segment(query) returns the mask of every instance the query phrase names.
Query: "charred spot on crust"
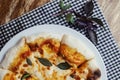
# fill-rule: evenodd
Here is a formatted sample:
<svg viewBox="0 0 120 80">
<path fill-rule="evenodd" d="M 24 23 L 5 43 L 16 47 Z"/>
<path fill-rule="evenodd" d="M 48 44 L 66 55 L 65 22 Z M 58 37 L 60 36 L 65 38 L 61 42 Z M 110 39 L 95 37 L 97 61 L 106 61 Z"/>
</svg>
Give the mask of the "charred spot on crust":
<svg viewBox="0 0 120 80">
<path fill-rule="evenodd" d="M 87 80 L 97 80 L 99 77 L 100 79 L 101 73 L 99 69 L 95 70 L 94 72 L 88 76 Z"/>
<path fill-rule="evenodd" d="M 87 80 L 97 80 L 93 77 L 88 77 Z"/>
<path fill-rule="evenodd" d="M 97 69 L 94 73 L 94 75 L 96 79 L 100 77 L 101 75 L 101 73 L 99 69 Z"/>
</svg>

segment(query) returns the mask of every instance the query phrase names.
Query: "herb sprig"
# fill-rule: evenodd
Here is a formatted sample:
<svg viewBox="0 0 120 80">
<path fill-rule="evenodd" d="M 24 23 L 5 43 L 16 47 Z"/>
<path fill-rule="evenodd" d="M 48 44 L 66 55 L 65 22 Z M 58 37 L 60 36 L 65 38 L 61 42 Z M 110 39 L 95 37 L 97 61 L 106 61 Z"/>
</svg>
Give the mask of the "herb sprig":
<svg viewBox="0 0 120 80">
<path fill-rule="evenodd" d="M 58 63 L 57 67 L 63 70 L 66 70 L 72 67 L 69 63 L 65 62 L 63 62 L 59 64 Z"/>
<path fill-rule="evenodd" d="M 52 64 L 48 59 L 44 58 L 37 58 L 39 61 L 41 63 L 45 66 L 52 66 Z"/>
<path fill-rule="evenodd" d="M 75 11 L 76 10 L 70 9 L 71 5 L 69 4 L 65 5 L 63 1 L 64 0 L 61 0 L 59 5 L 61 10 L 57 15 L 56 13 L 56 16 L 65 14 L 66 13 L 65 17 L 66 15 L 66 18 L 67 22 L 71 24 L 69 25 L 73 25 L 79 27 L 81 29 L 85 29 L 87 33 L 89 39 L 90 39 L 96 46 L 98 41 L 97 38 L 96 30 L 98 26 L 95 24 L 100 24 L 98 25 L 103 26 L 103 22 L 99 19 L 95 17 L 92 17 L 94 6 L 93 2 L 91 1 L 93 0 L 88 1 L 83 8 L 85 13 L 85 15 L 81 15 L 80 13 Z"/>
<path fill-rule="evenodd" d="M 32 61 L 28 58 L 26 58 L 26 60 L 27 64 L 32 65 Z"/>
<path fill-rule="evenodd" d="M 21 80 L 23 80 L 30 77 L 31 75 L 28 73 L 26 72 L 22 75 Z"/>
</svg>

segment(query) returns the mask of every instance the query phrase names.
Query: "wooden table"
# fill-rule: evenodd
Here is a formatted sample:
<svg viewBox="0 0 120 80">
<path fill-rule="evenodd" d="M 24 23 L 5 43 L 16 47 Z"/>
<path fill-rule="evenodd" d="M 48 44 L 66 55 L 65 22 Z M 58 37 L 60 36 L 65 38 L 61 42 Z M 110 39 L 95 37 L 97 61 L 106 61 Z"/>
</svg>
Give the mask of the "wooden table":
<svg viewBox="0 0 120 80">
<path fill-rule="evenodd" d="M 98 0 L 98 2 L 100 5 L 100 7 L 102 10 L 106 20 L 107 20 L 108 24 L 110 27 L 111 33 L 112 31 L 113 36 L 117 43 L 120 49 L 120 0 Z"/>
<path fill-rule="evenodd" d="M 39 6 L 41 6 L 50 1 L 51 0 L 0 0 L 0 25 L 6 23 L 11 20 L 18 17 L 19 16 L 20 16 L 25 13 Z M 98 2 L 108 23 L 110 27 L 110 29 L 116 41 L 120 48 L 120 0 L 98 0 Z"/>
</svg>

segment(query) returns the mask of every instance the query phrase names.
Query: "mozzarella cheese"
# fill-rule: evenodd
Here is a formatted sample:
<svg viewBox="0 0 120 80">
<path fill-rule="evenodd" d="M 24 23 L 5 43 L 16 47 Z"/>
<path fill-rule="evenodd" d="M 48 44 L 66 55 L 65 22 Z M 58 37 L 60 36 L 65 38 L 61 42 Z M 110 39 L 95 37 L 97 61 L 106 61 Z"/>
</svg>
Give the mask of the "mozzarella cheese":
<svg viewBox="0 0 120 80">
<path fill-rule="evenodd" d="M 26 80 L 87 80 L 87 78 L 91 79 L 91 75 L 92 77 L 94 76 L 94 72 L 97 68 L 97 67 L 92 60 L 87 60 L 93 58 L 93 53 L 90 57 L 83 54 L 83 52 L 87 52 L 84 51 L 80 52 L 81 48 L 80 49 L 80 43 L 79 46 L 75 47 L 75 45 L 72 40 L 76 40 L 79 44 L 78 40 L 74 39 L 75 38 L 67 37 L 67 40 L 65 36 L 64 36 L 62 41 L 61 41 L 58 39 L 39 36 L 39 37 L 30 38 L 24 39 L 24 41 L 20 47 L 14 52 L 15 54 L 15 56 L 11 58 L 13 59 L 10 63 L 6 65 L 3 65 L 3 68 L 8 69 L 8 71 L 4 71 L 4 73 L 0 74 L 0 80 L 21 80 L 21 77 L 27 72 L 31 76 L 27 77 L 26 76 Z M 66 69 L 65 70 L 58 67 L 58 64 L 63 63 L 64 63 L 66 62 L 70 65 L 66 65 L 70 67 Z M 40 58 L 44 59 L 48 62 L 45 62 L 51 65 L 46 66 L 42 60 L 42 62 L 38 59 Z M 2 63 L 4 64 L 7 59 L 4 59 L 6 60 Z M 92 66 L 92 65 L 95 65 L 94 69 Z M 7 75 L 7 73 L 10 73 L 10 75 Z M 31 40 L 26 40 L 29 39 Z M 15 77 L 10 77 L 13 76 Z M 13 49 L 12 50 L 13 52 Z M 87 53 L 88 54 L 88 51 Z M 30 61 L 27 61 L 28 60 Z"/>
</svg>

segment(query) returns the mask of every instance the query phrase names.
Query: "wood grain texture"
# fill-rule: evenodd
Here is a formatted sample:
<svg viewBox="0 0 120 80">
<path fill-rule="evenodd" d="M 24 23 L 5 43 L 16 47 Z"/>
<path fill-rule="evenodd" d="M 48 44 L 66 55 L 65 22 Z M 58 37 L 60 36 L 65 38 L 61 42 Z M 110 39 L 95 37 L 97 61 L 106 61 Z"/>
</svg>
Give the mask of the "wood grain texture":
<svg viewBox="0 0 120 80">
<path fill-rule="evenodd" d="M 0 0 L 0 25 L 8 22 L 11 20 L 16 18 L 29 11 L 39 6 L 41 6 L 50 1 L 51 0 Z"/>
<path fill-rule="evenodd" d="M 108 23 L 108 24 L 110 27 L 111 33 L 112 31 L 113 36 L 115 39 L 120 49 L 120 0 L 98 0 L 99 5 L 100 3 L 100 8 L 101 8 L 106 19 Z"/>
<path fill-rule="evenodd" d="M 16 18 L 29 11 L 39 6 L 41 6 L 50 1 L 51 0 L 0 0 L 0 25 L 8 22 L 11 20 Z M 110 29 L 115 39 L 119 46 L 120 48 L 120 0 L 98 0 L 98 2 L 108 23 L 110 27 Z"/>
</svg>

